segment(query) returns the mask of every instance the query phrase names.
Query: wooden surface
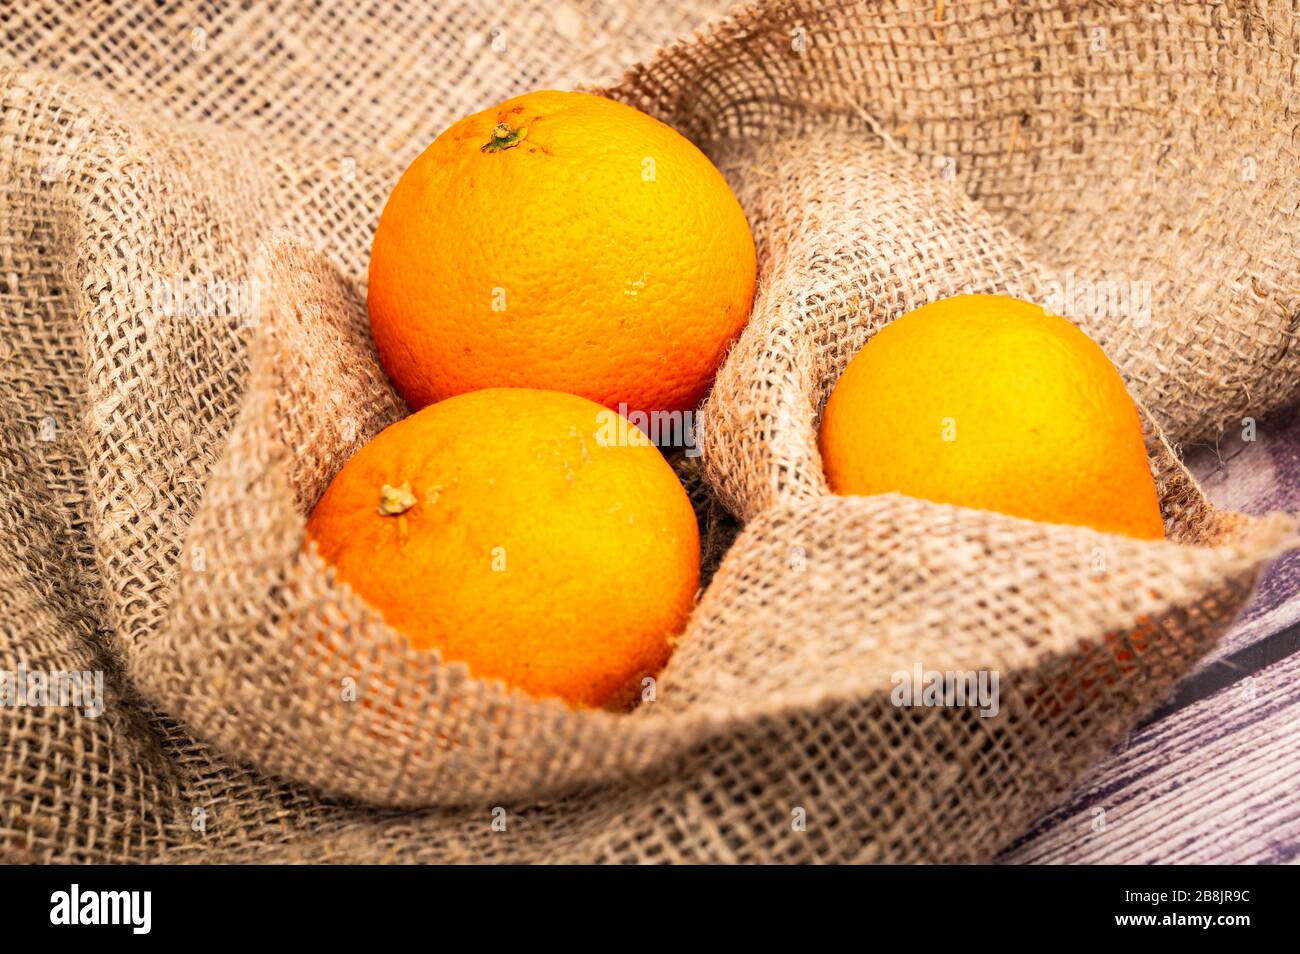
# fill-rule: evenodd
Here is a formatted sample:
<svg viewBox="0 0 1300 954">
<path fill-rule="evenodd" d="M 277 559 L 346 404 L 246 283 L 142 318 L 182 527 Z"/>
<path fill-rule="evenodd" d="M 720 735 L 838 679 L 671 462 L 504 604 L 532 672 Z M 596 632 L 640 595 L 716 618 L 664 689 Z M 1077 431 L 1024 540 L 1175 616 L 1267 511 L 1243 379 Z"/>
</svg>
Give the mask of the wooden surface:
<svg viewBox="0 0 1300 954">
<path fill-rule="evenodd" d="M 1300 552 L 1280 558 L 1259 586 L 1251 604 L 1217 648 L 1162 707 L 1086 779 L 1071 798 L 1044 817 L 1001 858 L 1007 863 L 1300 863 Z M 1185 458 L 1216 505 L 1245 512 L 1300 511 L 1300 408 L 1257 422 L 1256 441 L 1246 443 L 1235 431 L 1214 447 L 1184 447 Z"/>
</svg>

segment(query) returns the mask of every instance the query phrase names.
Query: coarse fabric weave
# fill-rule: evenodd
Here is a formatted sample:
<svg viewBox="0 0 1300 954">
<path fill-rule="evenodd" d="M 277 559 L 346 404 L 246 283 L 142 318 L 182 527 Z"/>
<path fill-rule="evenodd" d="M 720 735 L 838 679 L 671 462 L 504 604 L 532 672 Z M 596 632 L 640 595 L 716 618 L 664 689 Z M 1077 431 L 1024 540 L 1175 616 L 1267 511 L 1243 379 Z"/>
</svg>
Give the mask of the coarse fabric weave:
<svg viewBox="0 0 1300 954">
<path fill-rule="evenodd" d="M 724 15 L 712 4 L 531 3 L 35 4 L 0 6 L 0 321 L 0 427 L 0 670 L 104 671 L 107 707 L 99 718 L 62 706 L 0 707 L 0 859 L 11 861 L 987 861 L 1064 793 L 1207 652 L 1243 606 L 1263 566 L 1297 541 L 1291 516 L 1248 518 L 1211 507 L 1167 440 L 1202 439 L 1295 399 L 1300 378 L 1296 91 L 1300 29 L 1294 4 L 763 2 Z M 376 360 L 363 303 L 369 245 L 383 202 L 405 165 L 450 121 L 530 88 L 582 84 L 662 118 L 699 144 L 728 176 L 754 227 L 761 263 L 754 313 L 700 413 L 704 456 L 674 458 L 701 518 L 708 585 L 654 696 L 629 714 L 574 710 L 473 678 L 464 667 L 412 649 L 302 545 L 306 513 L 350 454 L 405 411 Z M 1106 349 L 1141 404 L 1169 539 L 1146 542 L 901 497 L 832 497 L 820 472 L 815 423 L 837 375 L 880 325 L 936 297 L 990 290 L 1038 301 L 1076 321 Z M 895 675 L 920 670 L 997 672 L 999 709 L 894 705 Z"/>
</svg>

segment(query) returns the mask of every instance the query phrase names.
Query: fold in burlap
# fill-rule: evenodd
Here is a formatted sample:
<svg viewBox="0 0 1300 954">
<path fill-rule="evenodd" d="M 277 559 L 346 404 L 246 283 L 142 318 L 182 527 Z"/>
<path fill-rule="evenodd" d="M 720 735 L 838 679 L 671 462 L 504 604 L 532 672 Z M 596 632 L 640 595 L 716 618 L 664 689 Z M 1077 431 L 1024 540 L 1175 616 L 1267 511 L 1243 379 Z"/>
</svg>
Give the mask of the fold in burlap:
<svg viewBox="0 0 1300 954">
<path fill-rule="evenodd" d="M 651 703 L 628 715 L 574 711 L 474 679 L 461 667 L 412 650 L 302 546 L 303 516 L 349 454 L 402 411 L 373 356 L 360 282 L 376 215 L 405 161 L 448 120 L 540 82 L 548 54 L 610 46 L 568 37 L 573 20 L 524 18 L 537 32 L 504 71 L 483 66 L 492 18 L 458 31 L 436 12 L 322 7 L 311 13 L 244 13 L 204 33 L 205 61 L 151 80 L 152 56 L 194 45 L 186 10 L 126 20 L 88 46 L 75 19 L 9 23 L 19 67 L 1 74 L 0 160 L 9 215 L 0 245 L 6 335 L 0 665 L 108 671 L 107 712 L 96 721 L 57 707 L 0 712 L 5 768 L 0 853 L 33 860 L 985 860 L 1018 833 L 1186 673 L 1241 608 L 1264 562 L 1295 540 L 1289 518 L 1250 519 L 1213 510 L 1159 434 L 1192 437 L 1295 396 L 1295 154 L 1286 120 L 1294 104 L 1295 16 L 1196 5 L 1032 8 L 989 0 L 943 13 L 906 3 L 765 5 L 746 9 L 645 62 L 609 93 L 670 121 L 714 156 L 744 203 L 760 246 L 760 288 L 753 317 L 703 410 L 704 458 L 678 462 L 700 514 L 710 570 L 726 549 Z M 814 443 L 816 417 L 839 371 L 880 324 L 925 301 L 964 291 L 999 291 L 1043 301 L 1071 270 L 1091 281 L 1149 282 L 1152 315 L 1072 314 L 1105 348 L 1149 410 L 1150 449 L 1171 540 L 1148 543 L 897 497 L 828 497 Z M 893 706 L 891 676 L 915 667 L 999 671 L 1000 712 Z M 583 24 L 633 24 L 643 37 L 689 18 L 643 19 L 598 6 L 566 8 Z M 716 499 L 745 521 L 737 534 Z M 424 36 L 436 52 L 408 56 Z"/>
</svg>

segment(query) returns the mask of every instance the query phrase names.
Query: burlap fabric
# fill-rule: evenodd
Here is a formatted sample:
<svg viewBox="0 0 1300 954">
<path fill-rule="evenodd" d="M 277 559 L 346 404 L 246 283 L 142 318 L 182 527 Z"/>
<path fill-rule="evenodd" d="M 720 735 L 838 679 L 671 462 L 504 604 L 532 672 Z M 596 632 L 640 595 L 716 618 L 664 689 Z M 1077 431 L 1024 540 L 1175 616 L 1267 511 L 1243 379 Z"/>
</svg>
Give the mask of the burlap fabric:
<svg viewBox="0 0 1300 954">
<path fill-rule="evenodd" d="M 624 716 L 535 701 L 410 649 L 301 545 L 304 514 L 349 453 L 402 412 L 373 356 L 361 287 L 377 212 L 404 164 L 451 119 L 528 87 L 598 80 L 710 13 L 700 7 L 324 5 L 223 12 L 164 7 L 5 8 L 0 151 L 5 217 L 0 235 L 5 441 L 0 453 L 0 669 L 105 670 L 109 686 L 101 718 L 58 707 L 0 709 L 0 854 L 7 860 L 508 861 L 811 860 L 967 861 L 989 859 L 1167 693 L 1240 610 L 1263 564 L 1296 539 L 1289 517 L 1250 520 L 1211 508 L 1160 434 L 1194 438 L 1294 398 L 1296 385 L 1295 11 L 1237 6 L 1024 4 L 992 0 L 937 8 L 907 3 L 756 5 L 652 55 L 607 92 L 672 122 L 714 156 L 745 205 L 760 245 L 761 285 L 753 317 L 703 410 L 704 458 L 678 463 L 700 513 L 711 580 L 652 701 Z M 1150 452 L 1171 539 L 1152 544 L 892 496 L 836 499 L 826 493 L 812 435 L 834 377 L 879 324 L 935 297 L 979 289 L 1057 300 L 1106 348 L 1148 410 Z M 891 675 L 914 668 L 997 670 L 1000 712 L 893 706 Z M 1080 286 L 1148 295 L 1150 309 L 1089 299 Z"/>
</svg>

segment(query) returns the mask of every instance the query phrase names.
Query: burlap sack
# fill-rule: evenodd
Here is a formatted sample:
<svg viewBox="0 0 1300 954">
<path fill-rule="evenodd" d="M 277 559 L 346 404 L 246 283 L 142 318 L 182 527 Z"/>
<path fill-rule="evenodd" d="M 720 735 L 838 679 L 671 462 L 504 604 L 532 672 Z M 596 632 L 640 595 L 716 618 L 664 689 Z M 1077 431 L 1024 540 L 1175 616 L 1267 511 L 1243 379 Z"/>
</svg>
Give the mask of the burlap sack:
<svg viewBox="0 0 1300 954">
<path fill-rule="evenodd" d="M 59 707 L 0 709 L 0 750 L 5 753 L 0 851 L 7 860 L 985 860 L 1065 790 L 1208 649 L 1243 604 L 1264 562 L 1296 539 L 1289 517 L 1251 520 L 1212 509 L 1159 434 L 1194 435 L 1291 398 L 1295 387 L 1294 158 L 1285 118 L 1293 105 L 1293 16 L 1188 6 L 1028 7 L 992 0 L 941 13 L 907 3 L 759 5 L 657 54 L 608 92 L 672 122 L 709 152 L 732 180 L 760 240 L 761 286 L 751 325 L 725 365 L 704 413 L 706 484 L 689 458 L 679 465 L 698 504 L 710 566 L 726 550 L 653 700 L 629 715 L 573 711 L 473 679 L 462 668 L 413 652 L 301 545 L 304 514 L 350 452 L 402 411 L 373 358 L 360 286 L 377 211 L 404 163 L 450 118 L 546 80 L 564 81 L 574 53 L 625 50 L 691 21 L 690 11 L 640 15 L 595 4 L 559 14 L 344 7 L 242 12 L 205 27 L 188 11 L 8 15 L 0 152 L 7 214 L 0 251 L 6 329 L 0 668 L 105 669 L 108 707 L 98 720 Z M 880 323 L 932 298 L 972 289 L 1060 297 L 1069 269 L 1091 282 L 1150 282 L 1151 315 L 1090 308 L 1073 316 L 1106 347 L 1150 412 L 1150 449 L 1171 539 L 1151 544 L 897 497 L 829 497 L 811 435 L 834 376 Z M 999 672 L 1000 712 L 893 706 L 891 676 L 914 668 Z M 717 499 L 746 522 L 736 532 Z"/>
</svg>

